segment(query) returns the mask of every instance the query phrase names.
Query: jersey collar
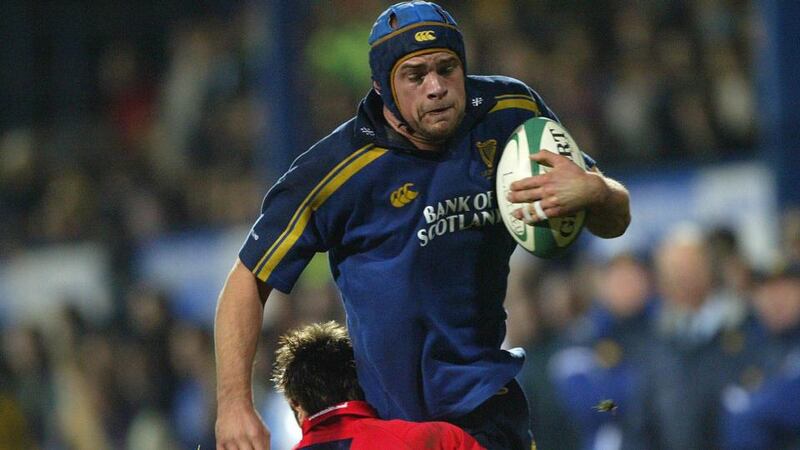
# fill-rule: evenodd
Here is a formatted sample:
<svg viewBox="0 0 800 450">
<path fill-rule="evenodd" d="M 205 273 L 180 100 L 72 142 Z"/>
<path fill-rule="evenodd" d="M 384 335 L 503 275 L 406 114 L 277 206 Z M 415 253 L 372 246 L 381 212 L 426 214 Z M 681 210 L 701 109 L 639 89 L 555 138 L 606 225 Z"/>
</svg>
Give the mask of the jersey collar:
<svg viewBox="0 0 800 450">
<path fill-rule="evenodd" d="M 347 401 L 322 410 L 304 420 L 301 426 L 304 435 L 308 433 L 314 427 L 330 420 L 335 417 L 344 416 L 369 417 L 377 417 L 377 413 L 367 402 L 361 401 Z"/>
<path fill-rule="evenodd" d="M 371 143 L 381 147 L 385 147 L 423 156 L 428 156 L 437 152 L 422 151 L 413 146 L 407 139 L 396 132 L 390 127 L 383 116 L 383 103 L 379 94 L 372 88 L 359 105 L 353 132 L 356 140 L 365 144 Z M 461 136 L 469 132 L 475 124 L 487 114 L 497 101 L 493 96 L 483 92 L 471 78 L 467 76 L 466 87 L 466 98 L 465 115 L 451 141 L 456 140 Z"/>
</svg>

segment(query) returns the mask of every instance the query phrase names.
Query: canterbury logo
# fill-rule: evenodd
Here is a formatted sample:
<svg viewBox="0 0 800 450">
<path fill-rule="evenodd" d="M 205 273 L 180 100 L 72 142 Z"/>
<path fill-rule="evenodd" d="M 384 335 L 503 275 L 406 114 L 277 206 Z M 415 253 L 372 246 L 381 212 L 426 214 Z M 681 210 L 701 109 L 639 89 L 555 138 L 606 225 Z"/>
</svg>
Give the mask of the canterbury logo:
<svg viewBox="0 0 800 450">
<path fill-rule="evenodd" d="M 405 183 L 402 187 L 392 192 L 390 196 L 390 201 L 392 205 L 397 208 L 401 208 L 412 201 L 418 196 L 418 192 L 414 191 L 411 188 L 415 185 L 412 183 Z"/>
<path fill-rule="evenodd" d="M 436 38 L 435 34 L 433 30 L 425 30 L 427 31 L 422 31 L 415 33 L 414 37 L 417 42 L 434 41 Z"/>
</svg>

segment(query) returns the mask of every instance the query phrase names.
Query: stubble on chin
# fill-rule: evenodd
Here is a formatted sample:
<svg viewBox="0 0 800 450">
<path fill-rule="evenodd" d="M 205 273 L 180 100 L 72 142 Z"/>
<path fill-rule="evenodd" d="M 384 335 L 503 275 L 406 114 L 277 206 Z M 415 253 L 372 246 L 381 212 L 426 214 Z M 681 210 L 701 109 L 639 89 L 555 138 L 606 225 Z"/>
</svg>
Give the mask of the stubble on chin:
<svg viewBox="0 0 800 450">
<path fill-rule="evenodd" d="M 421 135 L 427 140 L 435 142 L 441 142 L 451 137 L 455 132 L 458 126 L 464 118 L 464 114 L 463 112 L 452 120 L 436 122 L 430 125 L 422 123 L 420 127 Z"/>
</svg>

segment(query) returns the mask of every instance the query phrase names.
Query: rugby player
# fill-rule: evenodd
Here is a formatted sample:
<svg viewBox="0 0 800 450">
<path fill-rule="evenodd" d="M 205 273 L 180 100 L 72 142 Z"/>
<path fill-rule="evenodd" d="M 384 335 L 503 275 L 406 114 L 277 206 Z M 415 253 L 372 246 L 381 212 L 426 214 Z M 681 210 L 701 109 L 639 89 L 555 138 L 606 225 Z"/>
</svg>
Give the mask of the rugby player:
<svg viewBox="0 0 800 450">
<path fill-rule="evenodd" d="M 444 422 L 427 422 L 421 423 L 398 420 L 379 420 L 374 409 L 363 400 L 363 393 L 358 383 L 352 346 L 346 330 L 333 321 L 321 324 L 313 324 L 289 331 L 280 338 L 273 379 L 279 392 L 283 392 L 294 412 L 303 433 L 302 439 L 294 448 L 313 450 L 331 449 L 370 450 L 374 449 L 391 450 L 423 449 L 430 450 L 479 450 L 483 448 L 468 434 L 454 425 Z"/>
<path fill-rule="evenodd" d="M 506 315 L 503 307 L 510 256 L 516 244 L 502 224 L 494 194 L 494 167 L 509 135 L 525 120 L 538 116 L 556 118 L 539 95 L 519 80 L 501 76 L 467 76 L 464 43 L 455 19 L 438 5 L 428 2 L 403 2 L 390 7 L 376 19 L 369 40 L 373 85 L 354 116 L 301 155 L 266 194 L 262 208 L 219 297 L 215 333 L 218 386 L 217 444 L 219 449 L 268 449 L 268 431 L 253 407 L 251 375 L 264 304 L 272 288 L 287 293 L 316 252 L 328 252 L 332 274 L 342 296 L 355 355 L 358 378 L 366 398 L 381 418 L 418 421 L 445 420 L 464 428 L 486 448 L 529 449 L 531 445 L 527 402 L 515 377 L 524 363 L 522 349 L 502 350 Z M 553 218 L 587 209 L 587 229 L 599 237 L 614 237 L 623 234 L 630 220 L 628 192 L 617 182 L 601 174 L 588 155 L 586 172 L 563 156 L 541 151 L 534 159 L 553 168 L 548 174 L 525 179 L 513 184 L 509 200 Z"/>
</svg>

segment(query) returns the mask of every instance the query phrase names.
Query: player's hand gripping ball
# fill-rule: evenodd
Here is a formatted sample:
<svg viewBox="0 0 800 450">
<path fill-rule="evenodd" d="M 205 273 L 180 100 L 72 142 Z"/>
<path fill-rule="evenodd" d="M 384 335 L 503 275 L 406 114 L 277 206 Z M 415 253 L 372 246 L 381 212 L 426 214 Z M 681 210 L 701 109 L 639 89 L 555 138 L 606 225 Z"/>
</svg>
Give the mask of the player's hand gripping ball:
<svg viewBox="0 0 800 450">
<path fill-rule="evenodd" d="M 503 222 L 510 233 L 523 248 L 537 256 L 545 258 L 551 258 L 559 255 L 575 241 L 583 228 L 586 214 L 585 210 L 559 217 L 548 218 L 538 201 L 528 204 L 511 203 L 507 199 L 507 195 L 513 182 L 529 177 L 545 174 L 551 169 L 530 159 L 530 156 L 542 150 L 552 152 L 567 157 L 582 169 L 586 169 L 582 153 L 568 132 L 557 122 L 547 118 L 537 117 L 528 120 L 513 132 L 502 154 L 497 167 L 496 186 L 498 204 Z M 525 216 L 522 220 L 515 217 L 513 212 L 521 207 Z"/>
</svg>

